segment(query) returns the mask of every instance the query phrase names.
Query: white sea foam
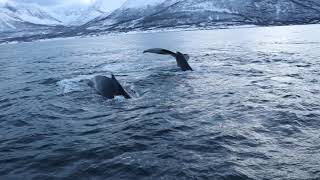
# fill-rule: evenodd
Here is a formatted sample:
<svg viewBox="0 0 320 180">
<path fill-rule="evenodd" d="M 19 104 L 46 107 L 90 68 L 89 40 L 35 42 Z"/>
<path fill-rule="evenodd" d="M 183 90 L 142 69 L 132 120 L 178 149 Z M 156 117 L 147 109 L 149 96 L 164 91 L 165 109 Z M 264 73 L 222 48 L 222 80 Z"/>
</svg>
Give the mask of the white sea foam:
<svg viewBox="0 0 320 180">
<path fill-rule="evenodd" d="M 81 81 L 86 80 L 88 80 L 94 77 L 96 75 L 81 75 L 74 78 L 61 80 L 62 81 L 57 82 L 58 86 L 62 87 L 63 93 L 69 93 L 79 91 L 84 91 L 85 89 L 83 85 L 86 83 L 81 83 Z"/>
</svg>

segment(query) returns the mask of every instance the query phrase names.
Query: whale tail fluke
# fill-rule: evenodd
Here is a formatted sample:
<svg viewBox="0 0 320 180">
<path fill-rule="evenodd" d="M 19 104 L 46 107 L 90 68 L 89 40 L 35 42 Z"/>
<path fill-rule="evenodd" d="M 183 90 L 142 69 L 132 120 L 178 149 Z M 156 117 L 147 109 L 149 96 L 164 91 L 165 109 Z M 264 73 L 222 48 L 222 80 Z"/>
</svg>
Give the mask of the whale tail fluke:
<svg viewBox="0 0 320 180">
<path fill-rule="evenodd" d="M 185 55 L 186 54 L 183 54 L 179 52 L 177 52 L 176 60 L 177 62 L 178 67 L 180 67 L 182 71 L 193 71 L 193 70 L 189 64 Z"/>
<path fill-rule="evenodd" d="M 183 54 L 186 60 L 188 61 L 190 58 L 191 57 L 187 54 Z"/>
<path fill-rule="evenodd" d="M 169 50 L 164 49 L 160 48 L 151 48 L 153 49 L 149 49 L 142 52 L 145 53 L 151 53 L 165 55 L 170 55 L 174 57 L 175 59 L 177 56 L 177 54 Z M 182 54 L 184 55 L 186 60 L 189 60 L 190 58 L 191 57 L 187 54 Z"/>
<path fill-rule="evenodd" d="M 175 53 L 171 51 L 165 49 L 159 48 L 152 48 L 154 49 L 149 49 L 144 51 L 143 53 L 152 53 L 164 55 L 169 55 L 173 56 L 176 60 L 178 67 L 179 67 L 184 71 L 192 70 L 192 69 L 188 63 L 189 58 L 190 58 L 188 54 L 183 54 L 179 52 Z"/>
<path fill-rule="evenodd" d="M 152 48 L 154 49 L 149 49 L 142 52 L 145 53 L 151 53 L 165 55 L 170 55 L 174 57 L 176 57 L 176 53 L 173 52 L 165 49 L 159 48 Z"/>
</svg>

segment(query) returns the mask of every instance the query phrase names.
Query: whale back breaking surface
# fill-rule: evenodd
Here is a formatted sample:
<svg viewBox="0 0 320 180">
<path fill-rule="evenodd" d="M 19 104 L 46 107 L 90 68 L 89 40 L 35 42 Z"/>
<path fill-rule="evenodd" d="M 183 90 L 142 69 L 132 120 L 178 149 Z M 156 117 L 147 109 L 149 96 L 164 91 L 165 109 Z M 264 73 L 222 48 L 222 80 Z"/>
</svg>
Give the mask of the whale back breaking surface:
<svg viewBox="0 0 320 180">
<path fill-rule="evenodd" d="M 116 88 L 115 88 L 113 80 L 107 77 L 103 76 L 95 76 L 93 80 L 93 88 L 101 95 L 109 99 L 110 99 L 114 98 L 115 94 L 114 91 L 115 93 Z"/>
<path fill-rule="evenodd" d="M 113 99 L 116 96 L 123 96 L 128 99 L 130 98 L 130 97 L 117 80 L 112 74 L 112 78 L 107 77 L 98 75 L 100 76 L 95 76 L 91 83 L 87 83 L 90 84 L 88 85 L 94 88 L 99 94 L 109 99 Z"/>
</svg>

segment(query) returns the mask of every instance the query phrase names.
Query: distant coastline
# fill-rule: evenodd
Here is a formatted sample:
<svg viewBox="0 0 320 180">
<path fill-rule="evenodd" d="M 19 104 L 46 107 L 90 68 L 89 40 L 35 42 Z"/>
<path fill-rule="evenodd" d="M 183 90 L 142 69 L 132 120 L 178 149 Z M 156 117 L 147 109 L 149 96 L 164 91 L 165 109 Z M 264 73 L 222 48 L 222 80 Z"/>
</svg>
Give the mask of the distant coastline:
<svg viewBox="0 0 320 180">
<path fill-rule="evenodd" d="M 266 26 L 258 25 L 224 25 L 214 26 L 200 27 L 192 26 L 186 27 L 186 26 L 162 28 L 150 28 L 146 30 L 139 29 L 135 30 L 127 31 L 104 31 L 93 33 L 89 33 L 78 35 L 73 35 L 69 32 L 60 34 L 51 33 L 45 34 L 27 36 L 15 37 L 10 37 L 2 39 L 0 39 L 0 45 L 9 44 L 14 44 L 26 42 L 45 41 L 65 39 L 83 38 L 92 37 L 97 37 L 110 35 L 133 34 L 156 33 L 176 32 L 183 31 L 192 31 L 211 30 L 228 29 L 251 28 L 265 27 L 288 26 L 296 26 L 313 25 L 317 25 L 320 23 L 316 23 L 312 24 L 298 24 L 286 25 L 288 24 L 282 25 L 270 25 Z"/>
</svg>

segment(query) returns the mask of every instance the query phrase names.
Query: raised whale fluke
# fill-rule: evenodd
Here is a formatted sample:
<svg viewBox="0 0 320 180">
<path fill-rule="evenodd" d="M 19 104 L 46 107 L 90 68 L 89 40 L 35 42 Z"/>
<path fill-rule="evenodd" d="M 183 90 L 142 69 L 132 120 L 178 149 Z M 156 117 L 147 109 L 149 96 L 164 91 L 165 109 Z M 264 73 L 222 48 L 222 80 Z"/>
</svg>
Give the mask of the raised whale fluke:
<svg viewBox="0 0 320 180">
<path fill-rule="evenodd" d="M 152 48 L 154 49 L 149 49 L 144 51 L 143 53 L 152 53 L 166 55 L 170 55 L 174 57 L 176 57 L 176 53 L 173 52 L 165 49 L 157 48 Z"/>
<path fill-rule="evenodd" d="M 180 52 L 175 53 L 171 51 L 165 49 L 159 48 L 152 48 L 154 49 L 149 49 L 144 51 L 143 53 L 152 53 L 164 55 L 170 55 L 176 58 L 177 63 L 178 67 L 179 67 L 184 71 L 193 70 L 190 66 L 188 62 L 189 58 L 189 55 L 180 53 Z"/>
<path fill-rule="evenodd" d="M 101 95 L 109 99 L 113 99 L 116 96 L 122 96 L 126 98 L 126 99 L 130 99 L 131 98 L 118 81 L 112 73 L 111 78 L 99 75 L 100 76 L 96 76 L 90 81 L 89 81 L 88 85 L 93 88 Z"/>
</svg>

